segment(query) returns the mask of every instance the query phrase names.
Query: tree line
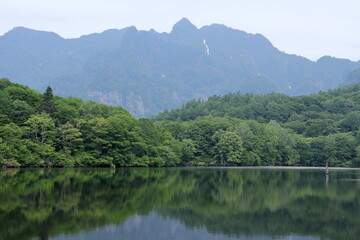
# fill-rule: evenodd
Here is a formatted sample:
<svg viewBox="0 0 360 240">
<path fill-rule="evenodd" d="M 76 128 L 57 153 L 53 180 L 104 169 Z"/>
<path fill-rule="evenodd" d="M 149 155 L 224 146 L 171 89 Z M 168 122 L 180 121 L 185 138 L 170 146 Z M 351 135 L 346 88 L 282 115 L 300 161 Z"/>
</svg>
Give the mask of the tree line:
<svg viewBox="0 0 360 240">
<path fill-rule="evenodd" d="M 270 166 L 331 166 L 360 167 L 360 84 L 350 86 L 313 95 L 292 97 L 275 93 L 263 95 L 243 94 L 238 93 L 211 97 L 206 101 L 194 100 L 189 102 L 180 108 L 170 111 L 165 111 L 152 119 L 136 119 L 121 107 L 114 107 L 74 98 L 65 98 L 54 96 L 49 86 L 43 95 L 22 85 L 12 83 L 7 79 L 0 79 L 0 166 L 9 167 L 57 167 L 72 166 L 79 167 L 102 166 L 172 166 L 185 165 Z"/>
<path fill-rule="evenodd" d="M 41 94 L 24 86 L 12 83 L 7 79 L 0 79 L 0 166 L 11 167 L 52 167 L 73 166 L 77 167 L 100 166 L 172 166 L 180 163 L 181 144 L 166 131 L 158 128 L 151 120 L 145 119 L 137 120 L 121 107 L 113 107 L 89 101 L 83 101 L 78 98 L 62 98 L 53 95 L 51 87 L 48 87 L 45 93 Z"/>
<path fill-rule="evenodd" d="M 327 164 L 331 166 L 354 167 L 360 166 L 360 84 L 350 86 L 307 96 L 300 96 L 292 97 L 281 94 L 274 93 L 262 95 L 247 94 L 243 95 L 239 93 L 210 97 L 207 101 L 199 100 L 194 100 L 187 103 L 180 108 L 170 111 L 165 111 L 154 118 L 163 127 L 172 133 L 175 138 L 186 143 L 192 155 L 182 160 L 191 161 L 196 164 L 255 165 L 323 166 Z"/>
</svg>

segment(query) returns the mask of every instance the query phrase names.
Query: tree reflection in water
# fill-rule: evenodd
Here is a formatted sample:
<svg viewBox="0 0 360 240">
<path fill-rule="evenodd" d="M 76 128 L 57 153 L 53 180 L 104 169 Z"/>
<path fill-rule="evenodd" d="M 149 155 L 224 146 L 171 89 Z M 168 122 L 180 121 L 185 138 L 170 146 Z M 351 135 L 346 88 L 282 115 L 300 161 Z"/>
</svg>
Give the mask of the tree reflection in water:
<svg viewBox="0 0 360 240">
<path fill-rule="evenodd" d="M 86 239 L 92 239 L 91 235 L 110 228 L 116 232 L 117 239 L 125 237 L 120 235 L 130 234 L 123 229 L 128 225 L 134 226 L 134 219 L 141 219 L 141 227 L 132 232 L 126 239 L 165 239 L 175 226 L 179 226 L 175 239 L 206 239 L 246 239 L 288 239 L 292 235 L 296 239 L 357 239 L 360 234 L 360 182 L 354 180 L 360 178 L 360 173 L 354 170 L 344 171 L 330 171 L 330 181 L 326 183 L 323 170 L 212 168 L 169 168 L 152 169 L 146 168 L 118 169 L 17 169 L 0 171 L 0 239 L 16 240 L 37 238 L 42 239 L 71 239 L 80 239 L 86 235 Z M 149 230 L 154 228 L 156 224 L 161 225 L 156 233 Z"/>
</svg>

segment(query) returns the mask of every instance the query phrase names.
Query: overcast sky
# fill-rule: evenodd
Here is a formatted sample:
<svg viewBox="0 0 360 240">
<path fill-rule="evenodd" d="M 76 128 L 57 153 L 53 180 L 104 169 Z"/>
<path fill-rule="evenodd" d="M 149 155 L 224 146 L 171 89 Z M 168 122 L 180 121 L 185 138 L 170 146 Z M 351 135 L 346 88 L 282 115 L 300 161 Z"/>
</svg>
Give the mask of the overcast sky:
<svg viewBox="0 0 360 240">
<path fill-rule="evenodd" d="M 285 52 L 304 56 L 311 59 L 316 60 L 324 55 L 360 60 L 360 1 L 355 0 L 205 0 L 0 0 L 0 36 L 18 25 L 39 30 L 53 31 L 66 38 L 72 38 L 95 32 L 100 32 L 112 28 L 122 28 L 133 25 L 142 30 L 154 29 L 160 32 L 169 32 L 174 24 L 183 17 L 187 17 L 197 27 L 218 23 L 222 24 L 251 33 L 261 33 L 271 41 L 275 47 Z"/>
</svg>

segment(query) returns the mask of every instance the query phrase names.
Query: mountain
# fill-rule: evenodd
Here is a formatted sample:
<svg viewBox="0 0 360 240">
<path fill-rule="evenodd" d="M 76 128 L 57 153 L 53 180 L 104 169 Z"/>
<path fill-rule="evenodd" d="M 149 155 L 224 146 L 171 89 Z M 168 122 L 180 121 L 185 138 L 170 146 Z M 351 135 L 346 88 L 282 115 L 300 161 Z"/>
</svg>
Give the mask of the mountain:
<svg viewBox="0 0 360 240">
<path fill-rule="evenodd" d="M 356 84 L 354 83 L 360 83 L 360 68 L 350 72 L 347 76 L 343 84 L 343 85 L 347 86 L 346 85 Z"/>
<path fill-rule="evenodd" d="M 260 34 L 251 34 L 221 25 L 215 24 L 198 28 L 185 18 L 175 24 L 170 33 L 159 33 L 153 30 L 147 31 L 139 31 L 134 26 L 119 30 L 110 30 L 97 34 L 92 34 L 75 39 L 65 39 L 53 33 L 32 30 L 24 28 L 16 28 L 0 37 L 0 76 L 9 78 L 18 83 L 25 84 L 40 91 L 50 84 L 53 88 L 55 93 L 64 96 L 75 96 L 111 105 L 121 105 L 138 117 L 153 115 L 165 109 L 172 109 L 192 99 L 205 99 L 214 94 L 223 94 L 239 91 L 243 93 L 261 93 L 278 92 L 290 95 L 298 95 L 315 93 L 337 87 L 342 84 L 348 73 L 360 67 L 360 62 L 326 56 L 314 62 L 300 56 L 286 54 L 273 46 L 270 41 Z"/>
<path fill-rule="evenodd" d="M 122 36 L 126 31 L 126 29 L 120 30 L 109 30 L 99 34 L 93 34 L 81 37 L 77 39 L 65 39 L 54 33 L 49 32 L 32 30 L 21 27 L 17 27 L 0 37 L 0 75 L 13 78 L 17 83 L 26 84 L 37 89 L 41 89 L 57 77 L 67 74 L 75 74 L 81 72 L 84 65 L 89 57 L 101 51 L 117 46 L 121 40 Z"/>
</svg>

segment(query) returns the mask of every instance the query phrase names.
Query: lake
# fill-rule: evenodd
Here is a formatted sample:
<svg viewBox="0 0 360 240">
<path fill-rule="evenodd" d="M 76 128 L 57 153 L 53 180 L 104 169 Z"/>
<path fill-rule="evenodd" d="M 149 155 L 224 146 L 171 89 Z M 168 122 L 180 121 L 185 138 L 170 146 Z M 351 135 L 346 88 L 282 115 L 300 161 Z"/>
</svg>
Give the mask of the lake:
<svg viewBox="0 0 360 240">
<path fill-rule="evenodd" d="M 117 169 L 8 169 L 0 170 L 0 239 L 6 240 L 39 239 L 63 240 L 67 239 L 76 240 L 114 239 L 135 240 L 193 240 L 268 240 L 272 239 L 303 240 L 327 239 L 358 240 L 360 235 L 360 170 L 330 170 L 328 179 L 324 169 L 221 168 L 119 168 Z"/>
</svg>

